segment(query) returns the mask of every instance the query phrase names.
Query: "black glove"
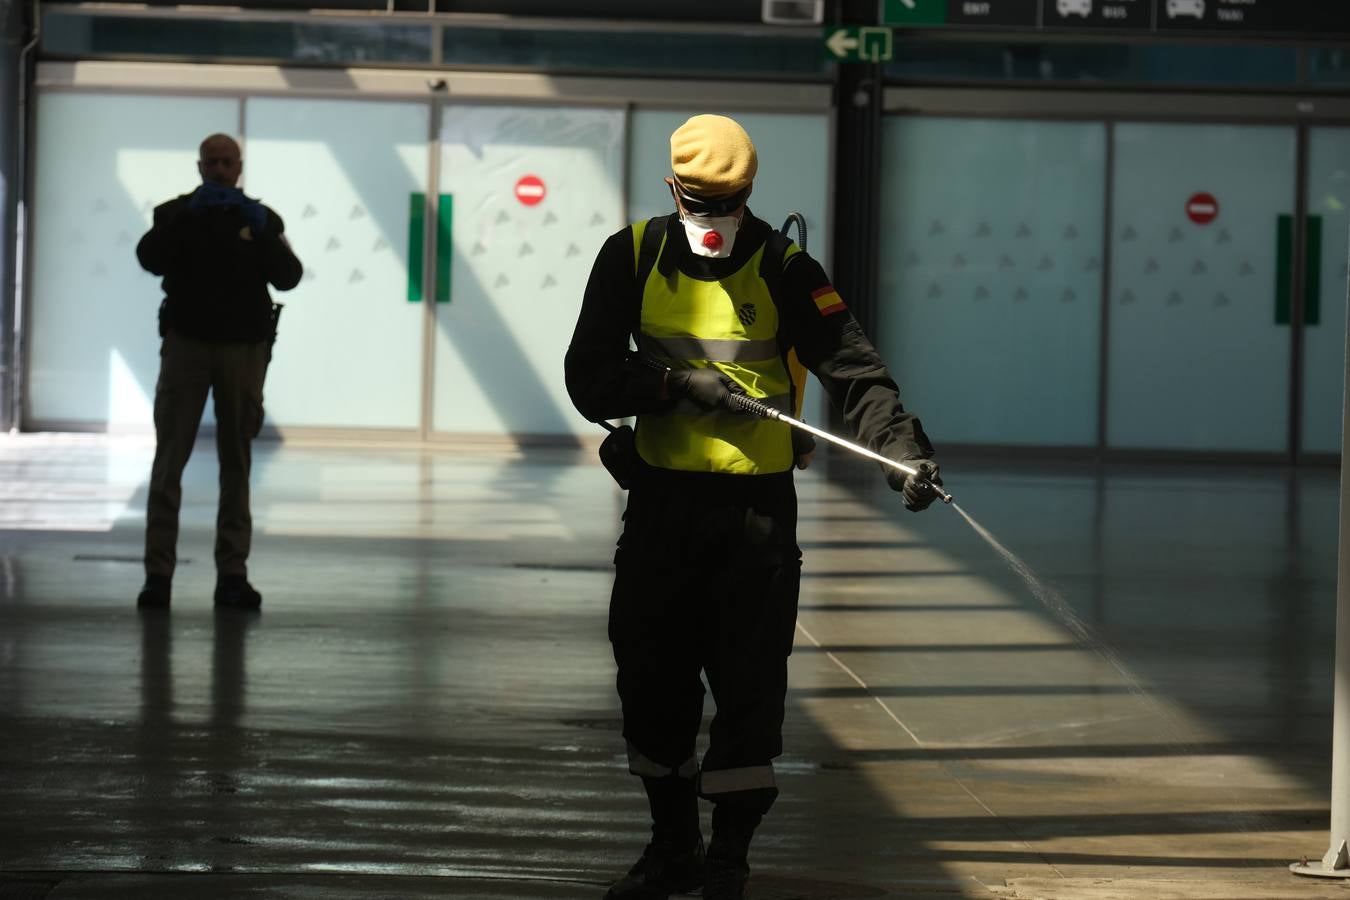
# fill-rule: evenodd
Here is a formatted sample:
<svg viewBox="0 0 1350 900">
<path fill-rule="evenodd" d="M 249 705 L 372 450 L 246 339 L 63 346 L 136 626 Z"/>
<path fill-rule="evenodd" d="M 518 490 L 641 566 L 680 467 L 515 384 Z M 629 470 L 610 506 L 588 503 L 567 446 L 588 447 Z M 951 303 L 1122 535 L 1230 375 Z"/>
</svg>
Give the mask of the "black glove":
<svg viewBox="0 0 1350 900">
<path fill-rule="evenodd" d="M 791 432 L 791 444 L 796 468 L 803 470 L 807 468 L 810 464 L 817 445 L 815 440 L 809 433 L 793 428 Z"/>
<path fill-rule="evenodd" d="M 197 211 L 213 208 L 234 208 L 239 210 L 243 218 L 250 228 L 252 237 L 257 239 L 263 235 L 268 224 L 267 210 L 258 202 L 248 197 L 239 189 L 204 181 L 190 196 L 187 208 Z"/>
<path fill-rule="evenodd" d="M 918 474 L 909 474 L 888 466 L 885 470 L 887 479 L 891 489 L 902 494 L 904 506 L 911 511 L 917 512 L 928 508 L 938 496 L 933 486 L 942 486 L 943 482 L 938 474 L 939 466 L 930 459 L 908 459 L 900 461 L 917 469 Z"/>
<path fill-rule="evenodd" d="M 734 395 L 745 395 L 744 390 L 731 379 L 715 368 L 673 369 L 666 374 L 666 389 L 669 396 L 687 398 L 706 410 L 726 409 L 738 412 L 743 411 L 731 401 Z"/>
</svg>

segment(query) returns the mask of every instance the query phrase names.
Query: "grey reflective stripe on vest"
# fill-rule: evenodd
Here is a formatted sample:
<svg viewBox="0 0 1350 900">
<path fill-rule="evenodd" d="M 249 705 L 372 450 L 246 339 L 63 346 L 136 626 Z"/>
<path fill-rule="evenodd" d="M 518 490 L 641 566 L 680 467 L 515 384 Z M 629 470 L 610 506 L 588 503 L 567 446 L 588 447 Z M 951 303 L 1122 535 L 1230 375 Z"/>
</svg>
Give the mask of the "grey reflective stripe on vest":
<svg viewBox="0 0 1350 900">
<path fill-rule="evenodd" d="M 780 349 L 776 339 L 755 340 L 703 339 L 691 337 L 671 337 L 657 338 L 644 335 L 644 343 L 647 349 L 659 356 L 674 360 L 692 360 L 697 359 L 727 363 L 765 361 L 779 356 Z"/>
<path fill-rule="evenodd" d="M 700 793 L 707 795 L 776 787 L 773 767 L 769 765 L 710 771 L 705 769 L 700 776 Z"/>
<path fill-rule="evenodd" d="M 693 779 L 698 773 L 697 759 L 692 756 L 677 768 L 662 765 L 648 758 L 629 743 L 627 749 L 629 768 L 630 773 L 638 776 L 660 778 L 674 774 L 687 779 Z"/>
<path fill-rule="evenodd" d="M 681 399 L 672 406 L 669 411 L 683 415 L 694 416 L 702 415 L 725 414 L 730 411 L 722 410 L 709 411 L 691 400 L 687 399 Z M 793 411 L 792 407 L 793 399 L 789 393 L 772 397 L 758 398 L 760 402 L 786 415 L 792 416 Z"/>
</svg>

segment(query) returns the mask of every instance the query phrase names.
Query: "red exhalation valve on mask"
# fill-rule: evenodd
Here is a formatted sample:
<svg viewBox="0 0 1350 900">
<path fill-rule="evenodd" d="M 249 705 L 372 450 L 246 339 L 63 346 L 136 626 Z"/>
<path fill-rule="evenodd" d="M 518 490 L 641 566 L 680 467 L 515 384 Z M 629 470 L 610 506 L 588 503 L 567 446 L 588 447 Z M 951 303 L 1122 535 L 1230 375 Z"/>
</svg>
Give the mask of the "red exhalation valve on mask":
<svg viewBox="0 0 1350 900">
<path fill-rule="evenodd" d="M 718 252 L 722 249 L 724 242 L 723 237 L 716 231 L 709 231 L 702 237 L 702 245 L 706 248 L 714 252 Z"/>
</svg>

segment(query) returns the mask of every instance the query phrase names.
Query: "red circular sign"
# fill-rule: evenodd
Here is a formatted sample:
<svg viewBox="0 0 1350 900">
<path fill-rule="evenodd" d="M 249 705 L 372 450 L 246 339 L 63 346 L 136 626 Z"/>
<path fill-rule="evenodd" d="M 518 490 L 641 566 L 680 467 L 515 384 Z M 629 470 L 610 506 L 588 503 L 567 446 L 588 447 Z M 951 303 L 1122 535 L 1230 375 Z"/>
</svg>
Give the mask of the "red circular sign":
<svg viewBox="0 0 1350 900">
<path fill-rule="evenodd" d="M 526 175 L 519 179 L 515 186 L 514 192 L 518 201 L 527 206 L 537 205 L 545 198 L 546 190 L 543 180 L 533 175 Z"/>
<path fill-rule="evenodd" d="M 1212 222 L 1219 216 L 1219 204 L 1217 200 L 1211 193 L 1201 192 L 1190 197 L 1186 205 L 1186 211 L 1190 220 L 1199 225 L 1206 225 Z"/>
</svg>

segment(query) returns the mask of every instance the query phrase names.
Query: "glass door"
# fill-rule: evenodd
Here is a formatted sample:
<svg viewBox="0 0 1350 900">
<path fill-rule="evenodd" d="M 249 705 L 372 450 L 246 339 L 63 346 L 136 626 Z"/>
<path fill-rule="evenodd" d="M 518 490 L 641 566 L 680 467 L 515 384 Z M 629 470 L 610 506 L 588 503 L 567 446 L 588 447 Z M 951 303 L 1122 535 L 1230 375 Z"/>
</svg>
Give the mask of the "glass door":
<svg viewBox="0 0 1350 900">
<path fill-rule="evenodd" d="M 431 107 L 429 103 L 306 98 L 248 98 L 245 108 L 244 188 L 282 214 L 288 238 L 306 269 L 300 287 L 274 298 L 285 305 L 266 390 L 268 418 L 279 426 L 422 431 L 423 351 L 423 251 Z"/>
<path fill-rule="evenodd" d="M 442 235 L 438 274 L 431 419 L 433 431 L 445 433 L 527 436 L 592 435 L 598 430 L 575 412 L 563 386 L 563 360 L 592 264 L 603 241 L 624 225 L 624 112 L 618 109 L 447 104 L 440 110 L 438 220 Z"/>
<path fill-rule="evenodd" d="M 1107 409 L 1107 447 L 1114 448 L 1224 452 L 1285 452 L 1288 446 L 1291 357 L 1289 272 L 1296 175 L 1297 131 L 1291 127 L 1131 123 L 1115 125 Z"/>
<path fill-rule="evenodd" d="M 905 116 L 884 121 L 879 330 L 877 342 L 899 384 L 906 404 L 919 411 L 938 445 L 1093 446 L 1097 440 L 1103 225 L 1106 181 L 1106 126 L 1099 122 L 1060 122 Z"/>
<path fill-rule="evenodd" d="M 1339 454 L 1341 449 L 1341 419 L 1344 388 L 1347 280 L 1347 250 L 1350 240 L 1350 128 L 1319 128 L 1309 131 L 1307 202 L 1307 247 L 1304 285 L 1303 388 L 1301 451 L 1310 454 Z"/>
<path fill-rule="evenodd" d="M 158 366 L 157 310 L 162 296 L 159 279 L 142 270 L 134 253 L 138 241 L 150 226 L 154 207 L 176 196 L 192 191 L 200 180 L 196 170 L 198 143 L 211 132 L 234 132 L 240 116 L 238 99 L 43 91 L 37 106 L 32 247 L 27 333 L 27 375 L 25 427 L 130 430 L 150 430 Z"/>
</svg>

